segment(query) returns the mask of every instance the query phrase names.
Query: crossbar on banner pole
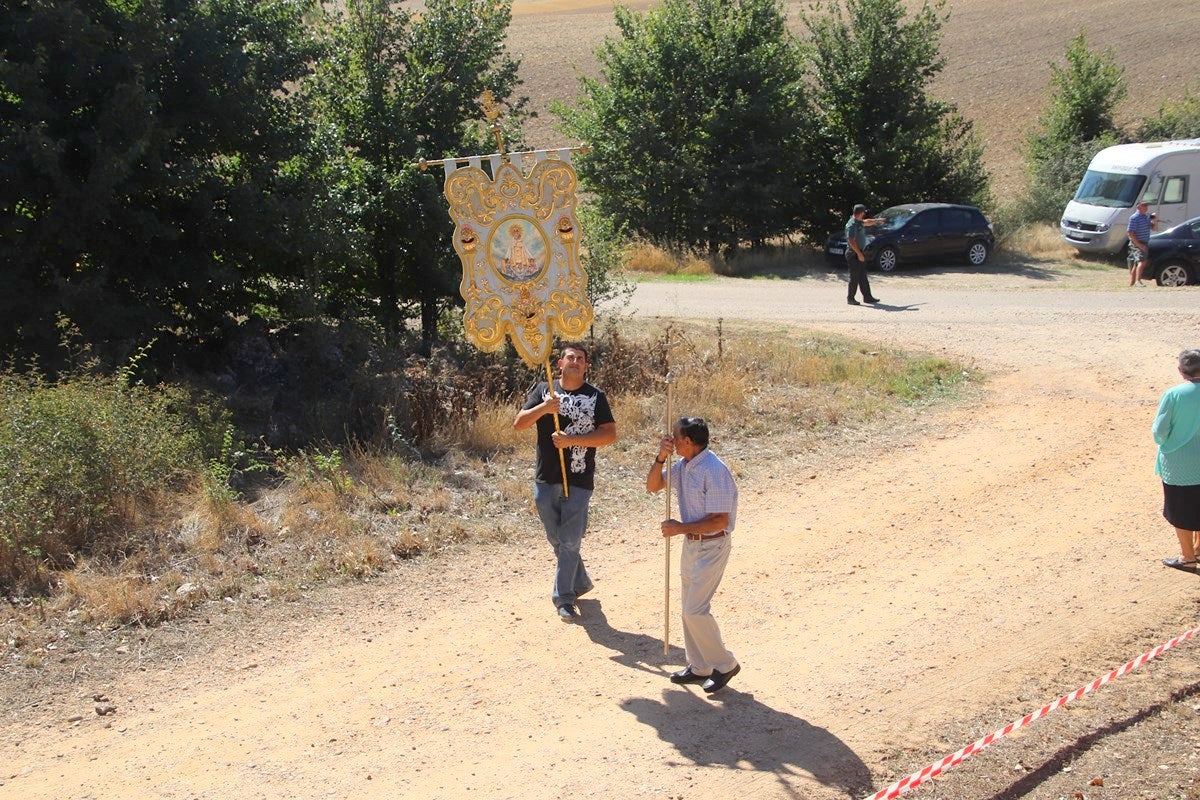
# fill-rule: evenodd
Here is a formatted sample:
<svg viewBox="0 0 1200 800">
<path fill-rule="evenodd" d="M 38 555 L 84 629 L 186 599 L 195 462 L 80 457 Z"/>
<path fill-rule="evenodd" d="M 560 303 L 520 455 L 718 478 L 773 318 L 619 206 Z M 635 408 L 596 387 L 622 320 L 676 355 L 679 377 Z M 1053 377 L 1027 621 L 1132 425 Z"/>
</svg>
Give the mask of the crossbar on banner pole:
<svg viewBox="0 0 1200 800">
<path fill-rule="evenodd" d="M 565 150 L 573 154 L 587 154 L 591 149 L 586 143 L 575 147 L 540 150 L 533 150 L 514 152 L 496 153 L 479 156 L 468 156 L 431 160 L 422 158 L 412 164 L 423 171 L 432 166 L 439 166 L 448 163 L 469 163 L 473 158 L 482 161 L 487 161 L 493 158 L 519 158 L 529 155 L 535 155 L 539 152 L 558 152 Z"/>
</svg>

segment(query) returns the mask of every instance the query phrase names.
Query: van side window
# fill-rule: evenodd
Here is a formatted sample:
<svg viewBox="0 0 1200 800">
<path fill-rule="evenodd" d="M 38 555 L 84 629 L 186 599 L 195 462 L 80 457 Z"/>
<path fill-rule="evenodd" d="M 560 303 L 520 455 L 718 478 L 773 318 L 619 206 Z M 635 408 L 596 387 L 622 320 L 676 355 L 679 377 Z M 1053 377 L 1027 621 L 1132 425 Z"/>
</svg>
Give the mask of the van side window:
<svg viewBox="0 0 1200 800">
<path fill-rule="evenodd" d="M 1161 202 L 1165 204 L 1183 203 L 1187 201 L 1187 176 L 1173 176 L 1167 178 L 1164 185 Z"/>
<path fill-rule="evenodd" d="M 1182 176 L 1171 176 L 1156 182 L 1150 182 L 1141 200 L 1152 205 L 1182 203 L 1187 201 L 1187 175 Z"/>
</svg>

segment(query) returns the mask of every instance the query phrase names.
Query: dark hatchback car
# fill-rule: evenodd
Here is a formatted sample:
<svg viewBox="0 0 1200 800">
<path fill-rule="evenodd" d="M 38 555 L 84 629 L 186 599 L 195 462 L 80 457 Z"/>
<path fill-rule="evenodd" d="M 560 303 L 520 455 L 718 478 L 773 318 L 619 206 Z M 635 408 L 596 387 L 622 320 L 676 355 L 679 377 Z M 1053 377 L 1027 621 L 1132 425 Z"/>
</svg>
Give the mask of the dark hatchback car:
<svg viewBox="0 0 1200 800">
<path fill-rule="evenodd" d="M 890 207 L 876 215 L 885 219 L 885 223 L 867 228 L 868 242 L 865 252 L 869 266 L 888 273 L 902 264 L 964 258 L 973 266 L 981 266 L 986 260 L 994 245 L 993 227 L 978 208 L 971 206 L 940 203 L 915 203 Z M 846 240 L 844 230 L 831 235 L 826 242 L 826 258 L 840 262 L 845 262 Z"/>
<path fill-rule="evenodd" d="M 1159 286 L 1181 286 L 1200 282 L 1200 216 L 1164 231 L 1152 234 L 1149 240 L 1149 263 L 1143 278 L 1153 277 Z"/>
</svg>

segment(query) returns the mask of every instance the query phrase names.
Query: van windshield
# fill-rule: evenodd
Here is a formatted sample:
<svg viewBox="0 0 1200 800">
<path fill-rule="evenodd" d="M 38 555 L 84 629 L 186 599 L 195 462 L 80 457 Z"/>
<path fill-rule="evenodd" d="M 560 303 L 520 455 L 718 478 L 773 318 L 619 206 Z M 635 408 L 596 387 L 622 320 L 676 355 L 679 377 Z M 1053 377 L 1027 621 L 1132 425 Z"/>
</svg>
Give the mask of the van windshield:
<svg viewBox="0 0 1200 800">
<path fill-rule="evenodd" d="M 1117 208 L 1122 207 L 1131 207 L 1139 196 L 1145 181 L 1145 176 L 1094 171 L 1089 169 L 1085 174 L 1073 199 L 1079 203 L 1097 206 Z"/>
</svg>

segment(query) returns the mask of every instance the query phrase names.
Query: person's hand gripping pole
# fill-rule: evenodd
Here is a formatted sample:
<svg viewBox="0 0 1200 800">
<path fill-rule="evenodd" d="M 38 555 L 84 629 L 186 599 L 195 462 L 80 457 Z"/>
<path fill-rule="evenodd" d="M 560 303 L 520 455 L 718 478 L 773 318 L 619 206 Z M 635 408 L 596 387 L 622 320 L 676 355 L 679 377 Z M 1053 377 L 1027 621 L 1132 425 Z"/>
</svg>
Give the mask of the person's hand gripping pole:
<svg viewBox="0 0 1200 800">
<path fill-rule="evenodd" d="M 560 463 L 563 491 L 564 497 L 569 497 L 569 487 L 567 481 L 567 474 L 565 464 L 565 455 L 561 448 L 557 450 Z M 557 396 L 554 390 L 552 374 L 549 359 L 544 362 L 550 396 L 555 399 Z M 558 413 L 554 413 L 553 417 L 555 432 L 561 432 Z"/>
</svg>

